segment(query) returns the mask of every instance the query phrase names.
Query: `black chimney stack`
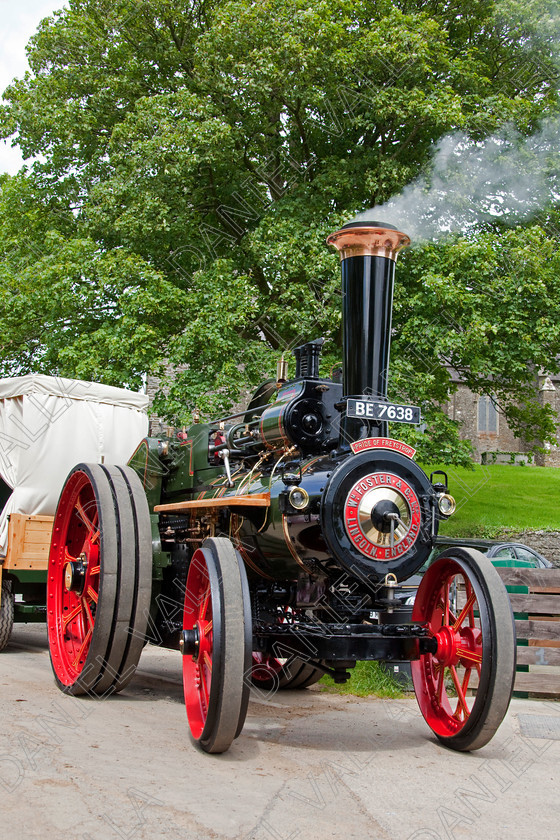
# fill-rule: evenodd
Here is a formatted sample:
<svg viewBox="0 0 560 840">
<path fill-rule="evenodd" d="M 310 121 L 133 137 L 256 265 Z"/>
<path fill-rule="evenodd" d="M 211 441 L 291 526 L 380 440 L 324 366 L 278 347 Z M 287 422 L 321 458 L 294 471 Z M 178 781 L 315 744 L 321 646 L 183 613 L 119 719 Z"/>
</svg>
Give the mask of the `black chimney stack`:
<svg viewBox="0 0 560 840">
<path fill-rule="evenodd" d="M 410 238 L 393 226 L 374 221 L 350 222 L 327 238 L 327 243 L 337 248 L 341 257 L 343 305 L 343 397 L 369 397 L 382 400 L 387 400 L 387 380 L 390 352 L 392 311 L 395 261 L 400 250 L 410 244 Z M 347 443 L 365 436 L 387 436 L 387 423 L 347 419 L 343 411 L 342 443 Z"/>
</svg>

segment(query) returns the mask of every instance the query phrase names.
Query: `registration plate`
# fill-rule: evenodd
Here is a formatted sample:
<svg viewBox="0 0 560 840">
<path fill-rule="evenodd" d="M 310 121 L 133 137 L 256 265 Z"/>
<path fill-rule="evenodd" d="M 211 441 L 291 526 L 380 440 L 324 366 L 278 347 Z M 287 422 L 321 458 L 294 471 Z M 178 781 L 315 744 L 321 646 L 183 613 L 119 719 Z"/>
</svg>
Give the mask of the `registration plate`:
<svg viewBox="0 0 560 840">
<path fill-rule="evenodd" d="M 396 422 L 415 424 L 419 424 L 421 421 L 419 407 L 372 400 L 362 400 L 350 398 L 347 401 L 347 416 L 353 418 L 361 418 L 370 420 Z"/>
</svg>

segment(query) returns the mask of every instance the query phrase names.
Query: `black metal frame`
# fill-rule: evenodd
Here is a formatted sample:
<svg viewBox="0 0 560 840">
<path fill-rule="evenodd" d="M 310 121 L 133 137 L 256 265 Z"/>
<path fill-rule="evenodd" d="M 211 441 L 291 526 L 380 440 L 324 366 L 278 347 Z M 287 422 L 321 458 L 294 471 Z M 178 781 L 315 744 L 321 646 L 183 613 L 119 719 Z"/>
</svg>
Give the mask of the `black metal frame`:
<svg viewBox="0 0 560 840">
<path fill-rule="evenodd" d="M 317 625 L 307 624 L 295 624 L 277 627 L 260 628 L 254 632 L 253 649 L 267 653 L 276 658 L 287 658 L 292 655 L 297 655 L 314 665 L 313 660 L 328 660 L 334 662 L 389 660 L 390 661 L 408 661 L 417 659 L 424 653 L 436 653 L 437 643 L 426 626 L 416 624 L 381 624 L 377 625 L 351 624 L 335 624 L 327 625 L 318 622 Z"/>
</svg>

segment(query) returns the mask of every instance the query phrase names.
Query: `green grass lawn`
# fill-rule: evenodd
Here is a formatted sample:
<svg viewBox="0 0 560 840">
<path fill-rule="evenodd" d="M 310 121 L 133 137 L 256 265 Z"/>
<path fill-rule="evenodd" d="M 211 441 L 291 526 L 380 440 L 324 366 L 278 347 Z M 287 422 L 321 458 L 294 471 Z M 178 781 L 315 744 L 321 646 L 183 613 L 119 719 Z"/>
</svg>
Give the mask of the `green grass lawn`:
<svg viewBox="0 0 560 840">
<path fill-rule="evenodd" d="M 505 531 L 510 530 L 514 532 L 529 529 L 560 530 L 560 469 L 511 465 L 477 465 L 474 470 L 457 467 L 423 467 L 429 475 L 433 469 L 440 468 L 447 472 L 449 480 L 449 491 L 457 502 L 457 511 L 448 521 L 441 524 L 440 534 L 452 536 L 493 538 Z"/>
<path fill-rule="evenodd" d="M 324 690 L 342 694 L 350 694 L 363 697 L 373 695 L 383 698 L 396 698 L 405 696 L 400 687 L 392 677 L 380 668 L 379 664 L 375 661 L 367 662 L 357 662 L 354 669 L 352 669 L 350 679 L 345 684 L 335 684 L 331 676 L 326 675 L 321 679 L 320 684 Z"/>
</svg>

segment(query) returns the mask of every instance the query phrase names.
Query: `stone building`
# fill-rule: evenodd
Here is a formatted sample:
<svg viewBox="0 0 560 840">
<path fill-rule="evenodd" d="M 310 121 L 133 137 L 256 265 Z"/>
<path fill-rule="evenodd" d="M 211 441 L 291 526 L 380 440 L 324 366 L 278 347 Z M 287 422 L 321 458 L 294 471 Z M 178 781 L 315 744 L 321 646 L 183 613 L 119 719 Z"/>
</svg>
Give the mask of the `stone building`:
<svg viewBox="0 0 560 840">
<path fill-rule="evenodd" d="M 446 407 L 446 412 L 450 418 L 460 423 L 460 437 L 471 441 L 475 454 L 475 460 L 490 463 L 516 463 L 525 462 L 543 466 L 560 467 L 560 429 L 557 429 L 557 445 L 545 445 L 546 452 L 532 457 L 528 452 L 529 447 L 520 439 L 515 437 L 504 416 L 496 407 L 490 396 L 480 396 L 472 392 L 453 371 L 450 371 L 453 383 L 456 387 L 456 391 L 452 393 Z M 542 374 L 538 379 L 539 401 L 543 404 L 549 403 L 560 418 L 560 375 L 550 376 Z"/>
</svg>

